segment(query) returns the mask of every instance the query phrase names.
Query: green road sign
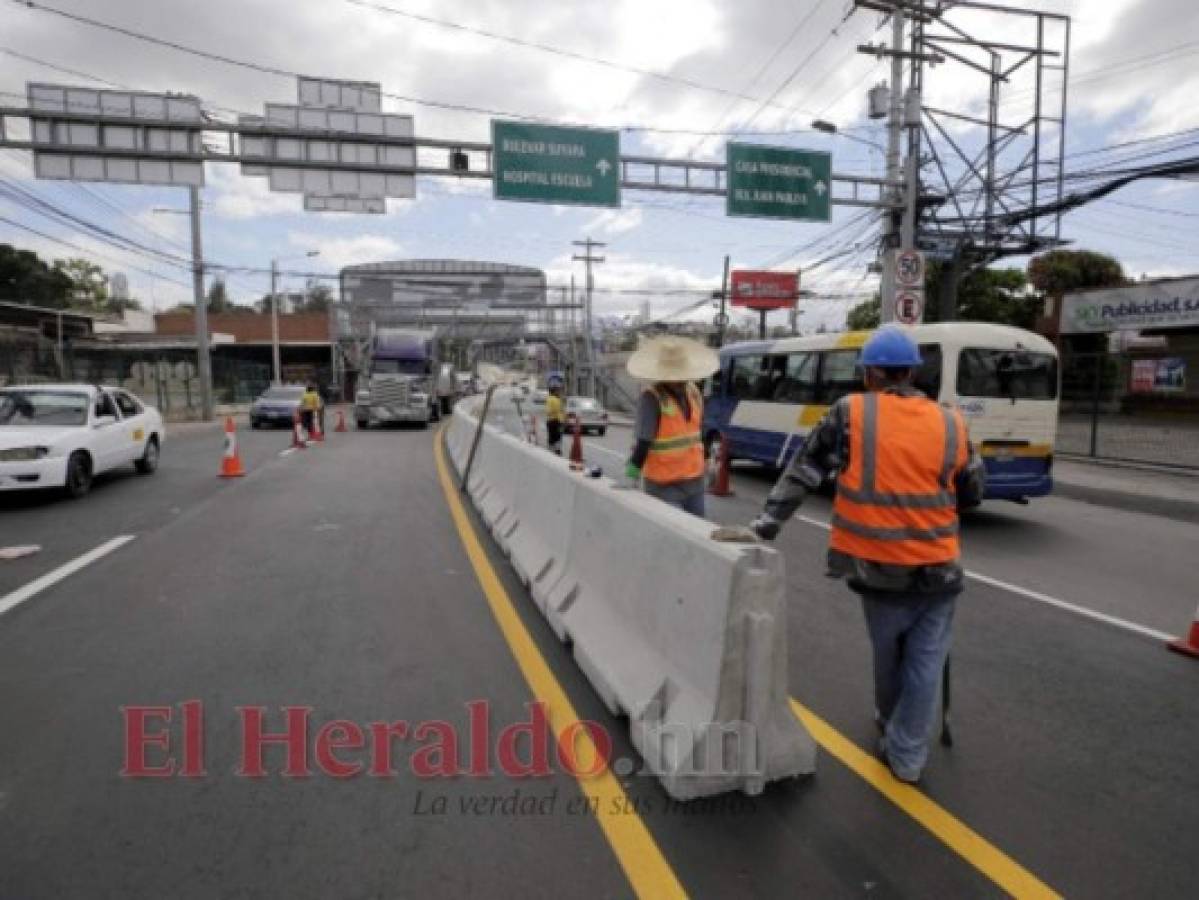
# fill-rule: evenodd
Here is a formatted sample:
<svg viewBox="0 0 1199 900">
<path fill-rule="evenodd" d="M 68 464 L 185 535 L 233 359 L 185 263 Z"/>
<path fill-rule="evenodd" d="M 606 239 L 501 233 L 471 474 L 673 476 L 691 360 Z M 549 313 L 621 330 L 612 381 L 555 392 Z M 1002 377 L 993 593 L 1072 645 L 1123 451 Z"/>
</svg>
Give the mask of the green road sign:
<svg viewBox="0 0 1199 900">
<path fill-rule="evenodd" d="M 493 120 L 492 127 L 494 197 L 500 199 L 565 204 L 620 207 L 620 158 L 619 135 L 618 131 L 539 125 Z"/>
<path fill-rule="evenodd" d="M 727 199 L 726 210 L 728 215 L 828 222 L 831 218 L 831 154 L 824 152 L 730 142 L 727 146 Z"/>
</svg>

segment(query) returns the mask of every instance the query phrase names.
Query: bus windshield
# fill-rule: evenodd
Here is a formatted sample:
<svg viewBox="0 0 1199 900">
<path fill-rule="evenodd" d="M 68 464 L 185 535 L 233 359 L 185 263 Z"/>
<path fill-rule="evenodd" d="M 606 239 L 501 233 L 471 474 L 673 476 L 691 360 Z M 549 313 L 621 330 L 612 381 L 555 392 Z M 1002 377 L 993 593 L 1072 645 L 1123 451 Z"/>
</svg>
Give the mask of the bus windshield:
<svg viewBox="0 0 1199 900">
<path fill-rule="evenodd" d="M 957 394 L 964 397 L 997 398 L 1016 400 L 1051 400 L 1057 397 L 1058 383 L 1057 360 L 1051 353 L 989 349 L 965 349 L 960 352 L 957 381 Z"/>
</svg>

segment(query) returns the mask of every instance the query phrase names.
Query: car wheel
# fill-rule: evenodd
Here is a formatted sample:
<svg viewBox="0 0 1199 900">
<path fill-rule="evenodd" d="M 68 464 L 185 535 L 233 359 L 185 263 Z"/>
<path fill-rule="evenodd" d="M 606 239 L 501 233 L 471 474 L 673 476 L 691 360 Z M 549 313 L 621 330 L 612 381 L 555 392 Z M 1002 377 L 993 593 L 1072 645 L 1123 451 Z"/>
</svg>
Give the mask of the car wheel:
<svg viewBox="0 0 1199 900">
<path fill-rule="evenodd" d="M 357 429 L 362 430 L 369 430 L 369 420 L 365 419 L 357 418 L 355 420 Z"/>
<path fill-rule="evenodd" d="M 157 438 L 153 436 L 147 441 L 142 457 L 135 461 L 135 467 L 138 473 L 143 474 L 152 474 L 158 468 L 160 450 Z"/>
<path fill-rule="evenodd" d="M 65 491 L 70 498 L 75 499 L 81 498 L 87 494 L 91 488 L 93 475 L 90 457 L 83 451 L 76 451 L 69 458 L 67 468 Z"/>
<path fill-rule="evenodd" d="M 257 430 L 261 428 L 262 424 L 260 420 L 252 418 L 250 423 L 252 429 Z"/>
<path fill-rule="evenodd" d="M 597 431 L 598 436 L 603 437 L 606 433 L 606 427 L 600 427 Z"/>
</svg>

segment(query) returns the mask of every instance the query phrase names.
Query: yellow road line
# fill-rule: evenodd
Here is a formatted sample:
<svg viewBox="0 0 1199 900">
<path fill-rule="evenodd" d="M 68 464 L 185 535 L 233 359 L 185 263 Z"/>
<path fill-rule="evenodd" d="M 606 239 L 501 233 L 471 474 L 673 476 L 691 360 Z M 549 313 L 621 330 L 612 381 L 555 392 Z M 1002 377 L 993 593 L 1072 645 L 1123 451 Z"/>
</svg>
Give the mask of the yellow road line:
<svg viewBox="0 0 1199 900">
<path fill-rule="evenodd" d="M 958 855 L 1012 896 L 1020 898 L 1056 898 L 1061 895 L 916 788 L 898 781 L 880 760 L 863 750 L 797 701 L 791 699 L 792 710 L 822 747 L 930 832 Z"/>
<path fill-rule="evenodd" d="M 546 705 L 549 720 L 556 736 L 579 721 L 579 717 L 520 618 L 476 534 L 449 473 L 445 457 L 444 428 L 437 435 L 435 456 L 438 474 L 457 531 L 493 614 L 534 696 Z M 589 805 L 636 894 L 644 898 L 687 897 L 683 887 L 619 783 L 607 767 L 597 776 L 578 779 L 581 791 L 589 798 Z M 598 752 L 587 731 L 575 731 L 579 770 L 587 770 Z"/>
</svg>

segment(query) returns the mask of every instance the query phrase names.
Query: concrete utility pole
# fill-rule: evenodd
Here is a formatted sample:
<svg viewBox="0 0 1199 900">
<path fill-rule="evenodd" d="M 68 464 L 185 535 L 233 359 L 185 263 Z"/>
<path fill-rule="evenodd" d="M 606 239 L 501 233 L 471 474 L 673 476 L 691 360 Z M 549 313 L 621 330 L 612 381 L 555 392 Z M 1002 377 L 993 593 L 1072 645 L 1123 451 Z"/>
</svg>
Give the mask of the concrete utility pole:
<svg viewBox="0 0 1199 900">
<path fill-rule="evenodd" d="M 903 109 L 903 59 L 900 53 L 903 47 L 906 18 L 898 4 L 892 12 L 891 67 L 885 174 L 886 180 L 893 184 L 899 181 L 901 176 L 900 148 L 902 133 Z M 894 209 L 884 209 L 882 228 L 884 254 L 881 293 L 880 321 L 885 324 L 896 320 L 895 300 L 896 288 L 895 268 L 896 253 L 902 240 L 898 228 Z M 900 189 L 892 186 L 889 190 L 890 199 L 898 203 L 904 199 Z"/>
<path fill-rule="evenodd" d="M 582 241 L 573 241 L 572 245 L 585 248 L 582 255 L 573 255 L 572 260 L 586 262 L 584 313 L 584 343 L 587 372 L 587 396 L 595 397 L 597 388 L 593 340 L 592 298 L 594 285 L 593 281 L 592 264 L 605 262 L 605 257 L 592 255 L 593 248 L 606 248 L 606 243 L 594 241 L 589 237 Z"/>
<path fill-rule="evenodd" d="M 201 417 L 204 422 L 213 418 L 213 390 L 206 301 L 204 290 L 204 273 L 201 228 L 201 206 L 199 188 L 189 187 L 190 217 L 191 227 L 195 333 L 197 346 L 197 371 L 200 379 Z"/>
<path fill-rule="evenodd" d="M 278 260 L 272 259 L 271 264 L 271 285 L 270 290 L 271 310 L 272 362 L 272 383 L 276 385 L 281 384 L 281 358 L 279 338 L 278 305 L 277 283 L 278 275 Z"/>
</svg>

